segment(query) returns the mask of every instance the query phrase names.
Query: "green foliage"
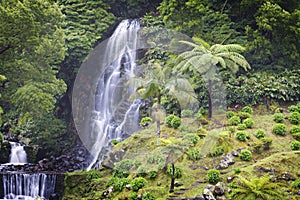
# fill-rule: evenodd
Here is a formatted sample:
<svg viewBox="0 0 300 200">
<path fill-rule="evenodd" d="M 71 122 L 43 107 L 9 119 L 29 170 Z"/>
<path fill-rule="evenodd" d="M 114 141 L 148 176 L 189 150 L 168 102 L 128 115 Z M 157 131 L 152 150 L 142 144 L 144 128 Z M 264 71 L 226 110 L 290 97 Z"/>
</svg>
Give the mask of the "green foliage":
<svg viewBox="0 0 300 200">
<path fill-rule="evenodd" d="M 291 150 L 300 150 L 300 142 L 298 141 L 292 141 L 291 145 L 290 146 Z"/>
<path fill-rule="evenodd" d="M 185 136 L 184 134 L 183 140 L 186 140 L 189 144 L 190 142 L 191 146 L 195 146 L 198 142 L 200 139 L 200 137 L 196 134 L 186 134 Z"/>
<path fill-rule="evenodd" d="M 259 139 L 264 138 L 266 135 L 265 131 L 262 129 L 260 129 L 256 131 L 255 136 Z"/>
<path fill-rule="evenodd" d="M 239 112 L 238 111 L 237 116 L 239 116 L 241 120 L 244 120 L 251 117 L 251 115 L 249 113 L 245 112 L 241 112 L 243 111 Z"/>
<path fill-rule="evenodd" d="M 116 145 L 120 142 L 116 139 L 113 139 L 111 142 L 112 145 Z"/>
<path fill-rule="evenodd" d="M 3 134 L 1 132 L 0 134 L 0 144 L 3 142 L 4 138 Z"/>
<path fill-rule="evenodd" d="M 298 180 L 300 179 L 296 180 L 291 183 L 291 187 L 294 188 L 300 188 L 300 180 Z"/>
<path fill-rule="evenodd" d="M 117 163 L 116 163 L 113 176 L 116 177 L 120 178 L 124 178 L 128 177 L 129 173 L 129 170 L 133 167 L 134 163 L 133 160 L 127 159 L 125 159 L 121 161 Z"/>
<path fill-rule="evenodd" d="M 131 188 L 133 191 L 137 191 L 142 188 L 146 186 L 147 182 L 147 180 L 141 177 L 138 177 L 134 179 L 131 181 Z"/>
<path fill-rule="evenodd" d="M 290 118 L 288 118 L 291 124 L 299 124 L 300 122 L 300 113 L 298 112 L 292 112 L 289 117 Z"/>
<path fill-rule="evenodd" d="M 261 138 L 261 140 L 263 144 L 263 149 L 265 150 L 269 150 L 271 145 L 272 145 L 273 139 L 272 138 L 264 137 L 266 138 Z"/>
<path fill-rule="evenodd" d="M 157 153 L 154 153 L 147 155 L 147 163 L 152 164 L 159 164 L 163 163 L 165 159 L 164 158 L 164 157 Z"/>
<path fill-rule="evenodd" d="M 141 165 L 142 166 L 139 166 L 136 173 L 139 175 L 137 176 L 146 177 L 147 175 L 147 168 L 145 166 Z"/>
<path fill-rule="evenodd" d="M 237 130 L 243 130 L 247 129 L 247 127 L 244 123 L 242 124 L 238 124 L 237 126 Z"/>
<path fill-rule="evenodd" d="M 231 184 L 231 187 L 232 191 L 231 196 L 232 198 L 237 200 L 252 199 L 275 199 L 279 200 L 284 198 L 281 191 L 282 187 L 283 186 L 279 183 L 274 183 L 270 181 L 270 177 L 264 176 L 265 177 L 255 178 L 250 180 L 250 181 L 241 177 L 235 183 Z"/>
<path fill-rule="evenodd" d="M 241 169 L 239 168 L 235 168 L 234 171 L 235 174 L 237 174 L 241 173 Z"/>
<path fill-rule="evenodd" d="M 275 113 L 273 116 L 273 121 L 277 122 L 275 123 L 279 123 L 283 122 L 284 118 L 285 118 L 284 114 L 280 113 Z"/>
<path fill-rule="evenodd" d="M 251 151 L 244 149 L 240 152 L 239 156 L 241 160 L 246 161 L 250 161 L 252 159 L 252 155 Z"/>
<path fill-rule="evenodd" d="M 170 116 L 166 117 L 166 123 L 168 126 L 169 127 L 173 127 L 171 128 L 177 129 L 181 124 L 181 118 L 178 117 L 172 114 L 173 115 L 168 115 Z"/>
<path fill-rule="evenodd" d="M 300 141 L 300 132 L 298 132 L 291 135 L 295 138 L 293 139 L 296 139 L 298 141 Z"/>
<path fill-rule="evenodd" d="M 239 141 L 243 141 L 243 142 L 248 140 L 249 138 L 250 140 L 250 135 L 247 133 L 243 131 L 240 131 L 236 133 L 236 137 Z"/>
<path fill-rule="evenodd" d="M 300 103 L 296 104 L 298 105 L 292 105 L 288 107 L 288 111 L 292 113 L 293 112 L 300 112 Z"/>
<path fill-rule="evenodd" d="M 234 116 L 229 119 L 229 124 L 235 126 L 241 123 L 241 120 L 239 116 Z"/>
<path fill-rule="evenodd" d="M 282 124 L 277 124 L 275 125 L 274 125 L 272 130 L 273 132 L 274 133 L 281 136 L 285 136 L 287 131 L 286 129 L 286 125 Z"/>
<path fill-rule="evenodd" d="M 244 112 L 251 114 L 252 114 L 253 111 L 252 107 L 248 106 L 246 106 L 242 108 L 241 111 Z"/>
<path fill-rule="evenodd" d="M 210 152 L 210 156 L 212 156 L 213 157 L 222 155 L 224 152 L 224 150 L 222 146 L 217 146 L 216 148 L 211 151 L 213 152 Z"/>
<path fill-rule="evenodd" d="M 155 199 L 154 195 L 150 192 L 148 192 L 144 194 L 143 193 L 142 200 L 155 200 Z"/>
<path fill-rule="evenodd" d="M 200 160 L 202 156 L 201 155 L 201 150 L 199 149 L 191 148 L 193 149 L 189 149 L 187 153 L 187 158 L 190 160 L 197 161 L 195 160 Z"/>
<path fill-rule="evenodd" d="M 130 180 L 126 178 L 118 178 L 114 177 L 110 179 L 106 185 L 107 186 L 113 186 L 114 190 L 120 192 L 124 191 L 123 190 L 126 186 L 126 185 L 130 183 Z"/>
<path fill-rule="evenodd" d="M 243 123 L 244 124 L 245 124 L 247 128 L 253 128 L 254 124 L 254 122 L 252 118 L 248 118 L 244 120 Z"/>
<path fill-rule="evenodd" d="M 149 173 L 149 178 L 151 179 L 155 179 L 156 178 L 158 174 L 157 175 L 157 171 L 153 170 L 150 170 Z"/>
<path fill-rule="evenodd" d="M 214 169 L 210 169 L 210 171 L 209 169 L 206 175 L 206 179 L 207 179 L 209 183 L 213 184 L 217 183 L 220 179 L 220 172 L 218 170 Z"/>
<path fill-rule="evenodd" d="M 298 133 L 299 132 L 300 134 L 300 126 L 297 126 L 293 125 L 290 129 L 290 133 L 293 134 Z"/>
<path fill-rule="evenodd" d="M 181 113 L 182 118 L 183 117 L 188 117 L 186 118 L 190 117 L 193 117 L 194 113 L 192 110 L 182 110 Z"/>
<path fill-rule="evenodd" d="M 229 112 L 226 112 L 226 116 L 228 120 L 229 119 L 235 115 L 235 112 L 231 111 L 227 111 Z"/>
<path fill-rule="evenodd" d="M 143 117 L 140 122 L 140 126 L 146 126 L 146 124 L 148 124 L 152 122 L 152 118 L 150 117 Z"/>
<path fill-rule="evenodd" d="M 181 178 L 183 174 L 183 170 L 180 168 L 176 166 L 175 167 L 174 177 L 177 179 Z M 173 166 L 169 164 L 167 170 L 167 174 L 170 176 L 172 176 L 172 171 L 173 173 L 172 167 Z"/>
</svg>

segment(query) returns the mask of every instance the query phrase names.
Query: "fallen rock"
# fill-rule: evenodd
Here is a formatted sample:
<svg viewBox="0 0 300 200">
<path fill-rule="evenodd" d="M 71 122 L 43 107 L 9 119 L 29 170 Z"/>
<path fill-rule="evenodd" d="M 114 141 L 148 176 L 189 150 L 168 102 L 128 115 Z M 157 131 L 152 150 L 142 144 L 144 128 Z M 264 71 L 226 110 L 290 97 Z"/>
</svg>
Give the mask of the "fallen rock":
<svg viewBox="0 0 300 200">
<path fill-rule="evenodd" d="M 237 157 L 239 156 L 239 153 L 238 152 L 233 150 L 231 153 L 232 156 Z"/>
<path fill-rule="evenodd" d="M 229 167 L 229 165 L 231 165 L 235 163 L 234 157 L 230 154 L 225 154 L 222 158 L 217 168 L 220 169 L 225 169 Z"/>
<path fill-rule="evenodd" d="M 205 200 L 216 200 L 213 194 L 209 189 L 205 188 L 203 191 L 202 197 L 203 196 Z"/>
<path fill-rule="evenodd" d="M 225 194 L 226 187 L 224 183 L 222 182 L 218 182 L 215 186 L 213 191 L 213 195 L 214 194 L 218 196 L 221 196 Z"/>
</svg>

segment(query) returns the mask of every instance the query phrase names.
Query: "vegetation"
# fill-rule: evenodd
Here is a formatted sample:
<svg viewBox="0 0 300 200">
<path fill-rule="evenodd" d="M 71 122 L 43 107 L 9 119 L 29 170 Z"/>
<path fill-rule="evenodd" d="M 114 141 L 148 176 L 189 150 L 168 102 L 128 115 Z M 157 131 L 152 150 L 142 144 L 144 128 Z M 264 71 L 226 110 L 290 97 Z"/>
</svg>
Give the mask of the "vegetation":
<svg viewBox="0 0 300 200">
<path fill-rule="evenodd" d="M 220 173 L 219 171 L 214 169 L 210 169 L 207 173 L 206 177 L 209 183 L 215 184 L 216 183 L 220 180 Z"/>
</svg>

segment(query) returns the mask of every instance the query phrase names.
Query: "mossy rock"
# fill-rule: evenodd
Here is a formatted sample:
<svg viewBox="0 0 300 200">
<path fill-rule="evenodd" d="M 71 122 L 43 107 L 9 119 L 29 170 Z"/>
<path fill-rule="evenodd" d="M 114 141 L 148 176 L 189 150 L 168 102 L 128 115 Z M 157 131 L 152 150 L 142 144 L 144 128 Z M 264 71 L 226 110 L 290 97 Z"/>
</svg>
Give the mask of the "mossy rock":
<svg viewBox="0 0 300 200">
<path fill-rule="evenodd" d="M 0 163 L 7 163 L 9 162 L 9 158 L 11 150 L 11 146 L 9 142 L 8 141 L 4 141 L 1 145 L 0 152 Z"/>
</svg>

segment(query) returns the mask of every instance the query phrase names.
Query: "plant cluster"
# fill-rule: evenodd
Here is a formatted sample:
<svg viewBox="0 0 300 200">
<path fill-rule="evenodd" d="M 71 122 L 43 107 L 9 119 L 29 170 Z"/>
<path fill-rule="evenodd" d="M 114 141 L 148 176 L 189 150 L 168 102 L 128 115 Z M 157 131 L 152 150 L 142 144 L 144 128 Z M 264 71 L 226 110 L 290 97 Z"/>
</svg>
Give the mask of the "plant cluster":
<svg viewBox="0 0 300 200">
<path fill-rule="evenodd" d="M 252 159 L 252 155 L 251 151 L 247 150 L 248 149 L 244 149 L 240 152 L 239 156 L 241 160 L 246 161 L 250 161 Z"/>
<path fill-rule="evenodd" d="M 288 120 L 289 118 L 290 123 L 296 125 L 300 123 L 300 113 L 298 112 L 292 112 L 289 117 Z"/>
<path fill-rule="evenodd" d="M 280 123 L 275 125 L 274 125 L 272 130 L 273 132 L 274 133 L 281 136 L 285 136 L 287 131 L 286 125 Z"/>
<path fill-rule="evenodd" d="M 183 170 L 179 167 L 175 166 L 174 169 L 175 167 L 174 176 L 177 180 L 178 179 L 181 178 L 183 174 Z M 170 176 L 172 176 L 173 171 L 172 169 L 172 165 L 168 165 L 167 170 L 167 174 Z"/>
<path fill-rule="evenodd" d="M 214 169 L 210 169 L 210 171 L 209 169 L 206 175 L 206 179 L 207 179 L 209 183 L 214 184 L 218 182 L 219 180 L 220 182 L 220 174 L 219 170 Z"/>
<path fill-rule="evenodd" d="M 261 129 L 260 129 L 256 131 L 255 136 L 259 139 L 264 138 L 266 135 L 265 131 Z"/>
<path fill-rule="evenodd" d="M 276 121 L 274 122 L 279 123 L 283 122 L 283 121 L 285 117 L 286 116 L 282 113 L 275 113 L 273 116 L 273 121 Z"/>
<path fill-rule="evenodd" d="M 291 145 L 290 146 L 291 150 L 300 150 L 300 142 L 298 141 L 292 141 Z"/>
<path fill-rule="evenodd" d="M 170 115 L 166 117 L 166 122 L 167 126 L 171 128 L 171 127 L 175 129 L 177 129 L 181 124 L 181 118 L 178 117 L 173 114 Z"/>
<path fill-rule="evenodd" d="M 189 149 L 187 153 L 187 158 L 190 160 L 197 161 L 195 160 L 200 160 L 201 156 L 201 152 L 200 149 L 199 149 L 191 148 L 193 149 Z"/>
<path fill-rule="evenodd" d="M 243 131 L 240 131 L 236 133 L 236 137 L 238 140 L 243 142 L 248 140 L 248 138 L 249 140 L 251 136 L 250 135 L 250 134 Z"/>
</svg>

